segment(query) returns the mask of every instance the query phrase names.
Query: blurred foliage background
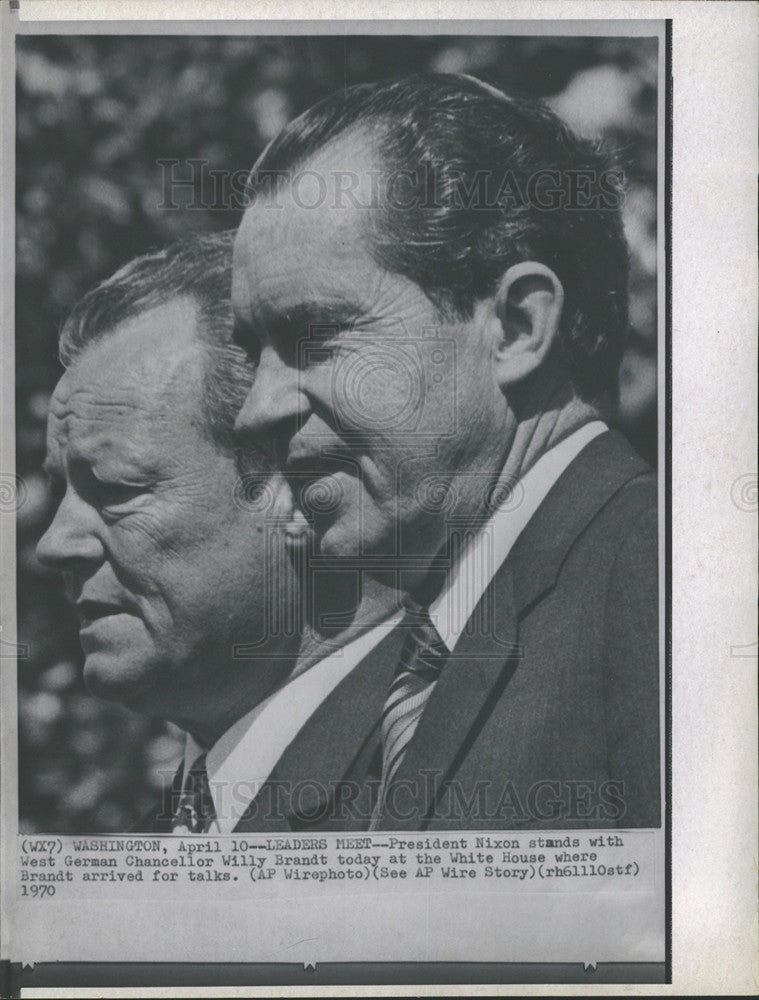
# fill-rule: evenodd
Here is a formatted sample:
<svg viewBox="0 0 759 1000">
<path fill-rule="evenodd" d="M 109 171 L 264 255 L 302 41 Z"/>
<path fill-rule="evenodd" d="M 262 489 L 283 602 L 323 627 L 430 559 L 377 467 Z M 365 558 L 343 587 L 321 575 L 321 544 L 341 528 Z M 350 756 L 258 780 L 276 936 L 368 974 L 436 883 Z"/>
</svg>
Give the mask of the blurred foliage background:
<svg viewBox="0 0 759 1000">
<path fill-rule="evenodd" d="M 17 38 L 17 258 L 16 262 L 17 470 L 25 488 L 18 515 L 19 641 L 29 647 L 29 656 L 19 661 L 20 816 L 22 832 L 123 832 L 154 800 L 181 754 L 181 735 L 172 727 L 93 700 L 82 687 L 77 628 L 63 598 L 59 580 L 38 565 L 33 551 L 53 512 L 42 472 L 48 398 L 61 372 L 57 359 L 57 331 L 77 298 L 133 256 L 191 231 L 214 231 L 238 225 L 241 210 L 213 193 L 212 171 L 247 172 L 267 141 L 290 119 L 325 94 L 342 86 L 428 69 L 473 73 L 513 95 L 544 99 L 580 133 L 605 136 L 618 151 L 627 177 L 625 220 L 632 255 L 630 344 L 621 371 L 620 425 L 650 461 L 656 453 L 656 277 L 657 43 L 655 39 L 445 36 L 265 37 L 44 36 Z M 176 160 L 175 177 L 191 177 L 190 158 L 206 163 L 195 171 L 196 191 L 185 189 L 175 199 L 180 208 L 168 209 L 168 168 L 158 161 Z"/>
</svg>

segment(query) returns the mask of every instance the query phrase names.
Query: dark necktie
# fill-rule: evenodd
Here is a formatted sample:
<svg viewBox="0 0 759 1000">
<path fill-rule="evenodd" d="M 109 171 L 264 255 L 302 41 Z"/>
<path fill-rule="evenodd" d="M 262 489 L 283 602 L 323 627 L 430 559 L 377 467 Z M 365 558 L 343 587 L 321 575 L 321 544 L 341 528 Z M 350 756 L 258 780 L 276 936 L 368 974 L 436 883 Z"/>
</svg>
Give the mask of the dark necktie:
<svg viewBox="0 0 759 1000">
<path fill-rule="evenodd" d="M 416 608 L 405 619 L 409 632 L 404 645 L 396 674 L 387 695 L 381 719 L 381 732 L 383 761 L 379 793 L 369 829 L 374 829 L 382 814 L 387 791 L 399 768 L 417 725 L 448 655 L 448 650 L 432 622 L 426 609 Z"/>
<path fill-rule="evenodd" d="M 210 789 L 206 765 L 206 754 L 202 753 L 196 760 L 183 783 L 183 789 L 172 825 L 172 833 L 203 833 L 207 831 L 216 816 L 214 804 Z"/>
</svg>

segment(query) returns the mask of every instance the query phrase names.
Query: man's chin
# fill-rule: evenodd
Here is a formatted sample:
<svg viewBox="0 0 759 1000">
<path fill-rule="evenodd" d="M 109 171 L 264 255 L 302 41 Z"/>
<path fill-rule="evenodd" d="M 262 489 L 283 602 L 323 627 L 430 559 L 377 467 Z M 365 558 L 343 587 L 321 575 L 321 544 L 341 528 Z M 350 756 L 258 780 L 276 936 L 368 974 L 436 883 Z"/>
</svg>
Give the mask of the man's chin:
<svg viewBox="0 0 759 1000">
<path fill-rule="evenodd" d="M 377 525 L 373 531 L 369 525 L 363 534 L 356 526 L 355 518 L 338 518 L 326 526 L 319 525 L 316 537 L 316 547 L 320 556 L 338 559 L 351 559 L 391 557 L 397 556 L 397 539 L 395 530 L 384 525 Z"/>
<path fill-rule="evenodd" d="M 327 526 L 320 526 L 315 535 L 316 543 L 316 549 L 320 556 L 339 559 L 360 557 L 367 549 L 361 541 L 355 529 L 341 519 Z"/>
<path fill-rule="evenodd" d="M 123 657 L 119 657 L 102 652 L 87 654 L 84 665 L 83 678 L 86 687 L 90 694 L 99 699 L 120 704 L 135 711 L 149 714 L 149 691 L 155 682 L 151 683 L 151 671 L 142 664 L 127 661 Z"/>
<path fill-rule="evenodd" d="M 324 568 L 324 561 L 334 560 L 335 569 L 339 569 L 341 563 L 346 562 L 355 568 L 359 566 L 368 573 L 382 576 L 399 558 L 406 557 L 408 563 L 395 586 L 409 587 L 420 581 L 439 558 L 445 542 L 445 537 L 438 524 L 426 522 L 409 526 L 403 532 L 399 532 L 397 523 L 388 524 L 379 519 L 361 534 L 348 519 L 338 519 L 317 536 L 316 550 L 320 558 L 320 566 Z"/>
</svg>

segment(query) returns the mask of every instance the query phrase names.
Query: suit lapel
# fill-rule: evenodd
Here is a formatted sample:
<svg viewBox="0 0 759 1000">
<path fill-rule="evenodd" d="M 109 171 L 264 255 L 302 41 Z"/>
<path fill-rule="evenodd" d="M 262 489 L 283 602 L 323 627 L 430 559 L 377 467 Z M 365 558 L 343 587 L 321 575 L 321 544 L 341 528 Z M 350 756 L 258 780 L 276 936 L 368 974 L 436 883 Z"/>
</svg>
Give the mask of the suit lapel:
<svg viewBox="0 0 759 1000">
<path fill-rule="evenodd" d="M 515 543 L 507 560 L 514 577 L 514 598 L 518 616 L 553 587 L 562 565 L 574 542 L 601 510 L 628 481 L 653 471 L 637 454 L 622 435 L 615 431 L 609 431 L 593 439 L 564 471 Z"/>
<path fill-rule="evenodd" d="M 447 776 L 457 769 L 518 666 L 523 652 L 518 643 L 518 617 L 553 587 L 562 564 L 573 543 L 605 504 L 630 480 L 652 470 L 617 432 L 608 432 L 592 440 L 562 474 L 519 537 L 484 594 L 436 684 L 393 783 L 396 802 L 390 802 L 378 828 L 383 829 L 419 829 L 423 827 Z"/>
<path fill-rule="evenodd" d="M 366 744 L 377 731 L 385 696 L 398 662 L 403 641 L 403 631 L 396 628 L 391 631 L 346 677 L 317 709 L 285 751 L 268 780 L 235 829 L 248 832 L 306 828 L 328 809 L 338 783 L 350 771 L 357 757 L 366 758 Z"/>
<path fill-rule="evenodd" d="M 451 654 L 432 693 L 393 783 L 378 829 L 419 829 L 439 792 L 444 776 L 454 770 L 467 751 L 470 734 L 477 732 L 516 667 L 522 651 L 516 643 L 517 632 L 511 571 L 504 564 L 482 598 L 455 649 Z"/>
</svg>

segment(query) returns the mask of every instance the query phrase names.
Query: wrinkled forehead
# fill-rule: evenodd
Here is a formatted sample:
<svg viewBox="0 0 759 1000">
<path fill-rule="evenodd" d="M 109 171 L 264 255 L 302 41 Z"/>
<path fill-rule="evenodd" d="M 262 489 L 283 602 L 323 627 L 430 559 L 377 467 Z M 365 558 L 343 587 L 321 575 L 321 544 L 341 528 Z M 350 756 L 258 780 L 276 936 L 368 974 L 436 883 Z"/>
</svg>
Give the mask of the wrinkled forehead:
<svg viewBox="0 0 759 1000">
<path fill-rule="evenodd" d="M 177 301 L 151 310 L 127 321 L 86 347 L 60 379 L 52 395 L 48 424 L 48 449 L 73 444 L 105 445 L 117 437 L 128 440 L 160 436 L 161 429 L 183 418 L 191 425 L 203 421 L 200 411 L 202 404 L 201 383 L 206 351 L 196 335 L 193 303 Z"/>
<path fill-rule="evenodd" d="M 48 423 L 48 437 L 62 443 L 74 438 L 95 437 L 113 427 L 121 427 L 125 434 L 141 422 L 160 419 L 165 413 L 165 401 L 158 392 L 152 391 L 156 383 L 147 380 L 143 381 L 126 365 L 120 365 L 115 358 L 110 370 L 98 372 L 88 365 L 77 362 L 70 367 L 58 383 L 51 399 Z"/>
</svg>

